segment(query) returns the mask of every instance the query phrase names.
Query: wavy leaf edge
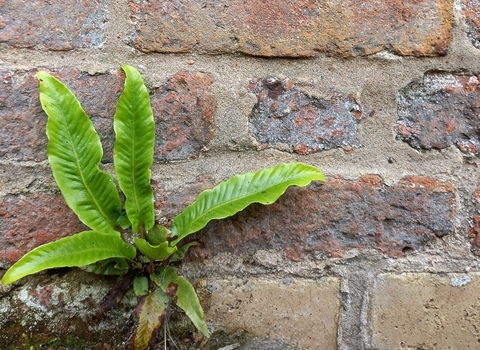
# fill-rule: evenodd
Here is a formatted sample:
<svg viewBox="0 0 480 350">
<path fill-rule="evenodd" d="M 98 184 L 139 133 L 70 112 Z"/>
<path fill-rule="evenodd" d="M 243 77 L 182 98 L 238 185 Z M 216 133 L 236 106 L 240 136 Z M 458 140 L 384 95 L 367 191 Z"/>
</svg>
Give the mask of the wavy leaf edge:
<svg viewBox="0 0 480 350">
<path fill-rule="evenodd" d="M 213 188 L 201 192 L 193 203 L 188 206 L 177 216 L 173 220 L 171 237 L 177 237 L 171 244 L 176 245 L 180 240 L 193 233 L 197 232 L 204 227 L 209 221 L 229 217 L 241 211 L 251 204 L 255 203 L 266 204 L 273 204 L 286 190 L 289 186 L 298 186 L 303 187 L 315 180 L 326 181 L 325 177 L 321 171 L 316 167 L 299 162 L 294 162 L 290 163 L 283 163 L 271 168 L 264 168 L 258 171 L 236 175 L 220 183 Z M 246 187 L 251 190 L 243 194 L 227 200 L 221 201 L 218 197 L 223 195 L 236 186 L 240 188 L 240 192 L 244 192 Z M 280 175 L 277 183 L 261 187 L 257 187 L 259 184 L 258 179 L 265 181 L 264 177 L 271 177 Z M 225 210 L 226 214 L 215 214 L 215 209 L 223 209 L 229 205 L 237 204 L 237 207 Z M 249 186 L 238 185 L 247 181 Z M 212 201 L 214 205 L 209 207 Z M 294 176 L 287 176 L 291 173 Z M 269 193 L 270 190 L 275 193 Z"/>
</svg>

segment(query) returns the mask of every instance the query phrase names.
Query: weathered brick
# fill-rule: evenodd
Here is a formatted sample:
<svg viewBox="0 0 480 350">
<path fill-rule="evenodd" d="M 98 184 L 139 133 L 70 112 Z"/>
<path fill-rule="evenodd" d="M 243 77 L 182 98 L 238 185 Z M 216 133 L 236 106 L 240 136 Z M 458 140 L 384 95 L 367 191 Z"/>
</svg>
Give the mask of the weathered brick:
<svg viewBox="0 0 480 350">
<path fill-rule="evenodd" d="M 323 278 L 315 281 L 305 280 L 292 280 L 282 283 L 275 281 L 256 279 L 249 280 L 245 283 L 240 280 L 211 280 L 206 283 L 208 299 L 204 304 L 206 312 L 205 316 L 206 320 L 215 325 L 235 329 L 243 329 L 258 336 L 285 341 L 296 348 L 306 349 L 336 349 L 336 341 L 340 302 L 339 298 L 340 282 L 339 278 Z"/>
<path fill-rule="evenodd" d="M 474 209 L 473 216 L 471 221 L 471 225 L 469 228 L 469 237 L 472 244 L 473 252 L 478 255 L 480 255 L 480 185 L 472 196 L 472 200 L 474 204 Z"/>
<path fill-rule="evenodd" d="M 4 71 L 0 73 L 0 156 L 7 157 L 19 160 L 42 160 L 46 158 L 46 152 L 45 148 L 47 139 L 45 133 L 46 119 L 41 115 L 42 111 L 38 96 L 38 89 L 36 80 L 32 74 L 24 75 Z"/>
<path fill-rule="evenodd" d="M 372 342 L 371 348 L 388 350 L 405 349 L 475 349 L 479 348 L 480 330 L 478 326 L 480 321 L 480 299 L 477 294 L 480 287 L 480 277 L 479 273 L 461 274 L 447 274 L 405 273 L 400 275 L 388 274 L 379 275 L 375 282 L 373 291 L 371 316 Z"/>
<path fill-rule="evenodd" d="M 41 161 L 46 159 L 46 147 L 47 141 L 45 130 L 47 117 L 42 111 L 38 95 L 38 82 L 33 71 L 23 73 L 7 72 L 1 72 L 0 77 L 3 83 L 3 87 L 0 91 L 0 155 L 17 160 L 28 160 Z M 114 140 L 112 118 L 115 112 L 115 105 L 122 90 L 123 80 L 119 72 L 115 74 L 104 74 L 92 76 L 72 68 L 65 68 L 51 73 L 66 84 L 76 95 L 85 110 L 90 116 L 102 140 L 104 151 L 104 161 L 111 161 L 113 157 L 112 153 Z"/>
<path fill-rule="evenodd" d="M 161 215 L 168 220 L 170 225 L 172 219 L 195 200 L 199 193 L 205 190 L 213 188 L 215 185 L 213 178 L 209 176 L 198 176 L 194 183 L 185 183 L 182 188 L 174 190 L 167 190 L 164 184 L 153 180 L 152 185 L 155 197 L 155 208 L 161 210 Z"/>
<path fill-rule="evenodd" d="M 280 81 L 274 78 L 269 79 L 254 79 L 250 85 L 250 91 L 257 95 L 258 102 L 254 107 L 248 122 L 250 131 L 259 143 L 261 148 L 273 147 L 301 154 L 306 154 L 334 148 L 343 148 L 345 152 L 350 152 L 361 146 L 356 136 L 357 126 L 364 114 L 363 107 L 358 104 L 352 96 L 344 96 L 340 94 L 335 94 L 328 100 L 310 97 L 303 93 L 298 91 L 291 80 Z"/>
<path fill-rule="evenodd" d="M 99 317 L 99 312 L 102 299 L 115 282 L 116 277 L 91 274 L 75 269 L 61 269 L 35 275 L 21 280 L 21 284 L 12 289 L 8 286 L 3 286 L 0 282 L 0 309 L 2 313 L 0 320 L 0 349 L 47 348 L 53 349 L 66 348 L 79 348 L 87 350 L 100 349 L 122 349 L 127 344 L 134 326 L 134 310 L 136 302 L 136 297 L 127 297 L 122 300 L 117 307 Z"/>
<path fill-rule="evenodd" d="M 14 263 L 30 250 L 38 246 L 55 240 L 62 237 L 88 229 L 79 220 L 75 214 L 68 207 L 60 194 L 37 193 L 39 194 L 12 196 L 3 199 L 0 203 L 0 264 L 5 266 Z"/>
<path fill-rule="evenodd" d="M 466 20 L 467 30 L 466 30 L 468 38 L 469 38 L 473 46 L 480 49 L 480 3 L 476 0 L 462 0 L 462 7 Z"/>
<path fill-rule="evenodd" d="M 132 19 L 136 24 L 136 31 L 131 38 L 136 48 L 145 52 L 153 51 L 170 53 L 181 52 L 198 52 L 212 54 L 233 53 L 237 52 L 257 56 L 307 57 L 322 52 L 333 55 L 350 56 L 369 55 L 385 49 L 400 55 L 432 56 L 445 54 L 450 42 L 453 17 L 453 0 L 428 0 L 406 1 L 395 0 L 375 1 L 340 0 L 332 2 L 308 0 L 299 0 L 276 2 L 266 2 L 259 0 L 226 0 L 222 1 L 190 0 L 153 2 L 141 0 L 130 1 Z"/>
<path fill-rule="evenodd" d="M 478 154 L 480 150 L 480 118 L 480 85 L 478 76 L 458 75 L 447 73 L 426 73 L 423 80 L 414 81 L 400 91 L 398 99 L 398 136 L 416 149 L 443 149 L 453 145 L 457 146 L 462 152 L 468 155 Z"/>
<path fill-rule="evenodd" d="M 71 50 L 77 48 L 93 48 L 101 45 L 105 42 L 106 1 L 88 1 L 66 0 L 60 2 L 56 1 L 34 0 L 0 0 L 0 42 L 14 47 L 29 48 L 45 48 L 51 50 Z"/>
<path fill-rule="evenodd" d="M 192 256 L 207 257 L 223 252 L 243 253 L 258 249 L 282 249 L 288 258 L 295 261 L 300 261 L 310 254 L 340 257 L 349 249 L 357 249 L 361 251 L 376 250 L 388 256 L 402 256 L 412 251 L 421 250 L 427 242 L 451 233 L 454 229 L 455 209 L 455 201 L 454 190 L 449 183 L 422 177 L 406 177 L 393 186 L 386 186 L 378 176 L 363 176 L 358 180 L 344 180 L 337 178 L 331 178 L 324 184 L 315 183 L 305 188 L 291 188 L 274 204 L 269 206 L 251 205 L 244 211 L 230 218 L 212 222 L 195 237 L 204 243 L 204 247 L 194 247 Z"/>
<path fill-rule="evenodd" d="M 156 123 L 155 160 L 164 161 L 194 158 L 198 156 L 202 147 L 206 146 L 213 136 L 213 115 L 215 108 L 215 100 L 211 89 L 212 79 L 210 75 L 203 73 L 185 73 L 181 72 L 169 79 L 162 87 L 155 89 L 151 97 Z M 45 133 L 46 115 L 42 112 L 38 97 L 38 84 L 33 71 L 22 73 L 0 71 L 0 80 L 3 84 L 0 94 L 0 155 L 12 159 L 41 161 L 46 159 L 46 147 L 47 139 Z M 115 106 L 122 91 L 124 77 L 120 71 L 92 76 L 75 69 L 65 68 L 52 73 L 73 91 L 92 120 L 101 139 L 104 151 L 103 162 L 111 162 L 114 141 L 113 118 Z"/>
<path fill-rule="evenodd" d="M 155 158 L 160 161 L 169 160 L 176 160 L 197 158 L 201 149 L 207 145 L 213 137 L 214 127 L 213 115 L 216 107 L 215 98 L 211 89 L 213 82 L 212 76 L 204 73 L 193 73 L 180 72 L 168 80 L 163 87 L 156 89 L 151 99 L 152 107 L 154 111 L 157 126 L 156 133 Z"/>
</svg>

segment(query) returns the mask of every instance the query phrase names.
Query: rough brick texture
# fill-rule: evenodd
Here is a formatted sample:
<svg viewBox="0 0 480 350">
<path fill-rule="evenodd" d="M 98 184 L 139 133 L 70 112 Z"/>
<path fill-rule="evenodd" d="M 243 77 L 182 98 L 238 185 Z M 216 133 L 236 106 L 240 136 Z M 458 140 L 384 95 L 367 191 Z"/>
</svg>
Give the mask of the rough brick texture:
<svg viewBox="0 0 480 350">
<path fill-rule="evenodd" d="M 466 19 L 467 31 L 466 29 L 467 35 L 471 42 L 476 48 L 480 49 L 480 2 L 477 0 L 462 0 L 462 5 L 463 11 Z"/>
<path fill-rule="evenodd" d="M 213 135 L 213 115 L 215 108 L 215 99 L 211 91 L 212 79 L 210 75 L 202 73 L 178 73 L 165 84 L 154 91 L 151 100 L 156 122 L 155 160 L 162 161 L 196 158 L 202 148 L 207 145 Z M 33 71 L 24 73 L 4 71 L 0 73 L 2 88 L 0 92 L 0 155 L 12 159 L 41 161 L 46 159 L 46 147 L 47 139 L 45 134 L 46 116 L 41 109 L 38 97 L 38 84 Z M 103 162 L 111 162 L 114 138 L 113 125 L 113 116 L 115 112 L 115 106 L 122 91 L 124 78 L 121 72 L 96 75 L 92 76 L 74 69 L 65 68 L 52 73 L 73 91 L 92 120 L 101 138 L 104 151 Z"/>
<path fill-rule="evenodd" d="M 194 183 L 186 183 L 181 189 L 175 190 L 167 190 L 163 183 L 159 183 L 155 181 L 152 181 L 152 185 L 154 192 L 155 208 L 161 210 L 161 215 L 167 219 L 171 224 L 171 220 L 195 200 L 199 193 L 205 190 L 213 188 L 216 185 L 212 177 L 208 176 L 198 176 Z"/>
<path fill-rule="evenodd" d="M 209 257 L 221 252 L 243 253 L 255 249 L 268 249 L 279 248 L 283 250 L 288 258 L 295 261 L 303 260 L 307 254 L 341 257 L 347 250 L 355 248 L 361 251 L 375 250 L 390 256 L 402 256 L 412 251 L 421 250 L 428 241 L 449 234 L 453 231 L 455 211 L 455 198 L 452 186 L 448 183 L 421 177 L 406 177 L 397 184 L 390 187 L 386 186 L 378 176 L 365 176 L 355 181 L 332 178 L 323 184 L 316 183 L 306 188 L 291 188 L 274 204 L 269 206 L 251 205 L 244 211 L 230 218 L 212 222 L 197 235 L 197 239 L 205 243 L 203 248 L 192 248 L 194 256 Z M 171 205 L 178 209 L 177 215 L 192 199 L 183 200 L 183 190 L 179 189 L 173 193 L 167 192 L 157 197 L 157 208 L 162 209 Z M 199 192 L 209 185 L 210 179 L 206 178 L 204 183 L 199 180 L 194 184 L 186 186 L 186 195 L 193 198 L 192 192 Z M 169 211 L 166 218 L 171 219 L 173 215 Z"/>
<path fill-rule="evenodd" d="M 0 284 L 0 309 L 2 313 L 0 320 L 0 348 L 5 350 L 30 348 L 35 349 L 83 349 L 87 350 L 128 349 L 125 345 L 132 333 L 134 321 L 134 305 L 136 298 L 124 298 L 118 307 L 99 316 L 101 301 L 115 281 L 116 277 L 91 274 L 75 269 L 67 273 L 68 268 L 53 270 L 22 279 L 23 283 L 10 290 Z"/>
<path fill-rule="evenodd" d="M 311 56 L 318 52 L 345 56 L 368 55 L 384 50 L 389 50 L 400 55 L 432 56 L 445 54 L 450 43 L 453 14 L 453 0 L 381 1 L 369 0 L 365 1 L 341 0 L 333 2 L 306 0 L 267 2 L 260 0 L 228 0 L 220 1 L 190 0 L 153 2 L 140 0 L 130 1 L 132 19 L 136 24 L 136 31 L 131 38 L 136 48 L 145 52 L 153 51 L 170 53 L 195 51 L 203 53 L 215 54 L 240 52 L 248 55 L 302 57 Z"/>
<path fill-rule="evenodd" d="M 39 194 L 12 196 L 3 199 L 0 203 L 0 266 L 7 267 L 18 260 L 26 253 L 32 249 L 42 244 L 50 242 L 62 237 L 85 230 L 87 227 L 82 224 L 74 213 L 68 208 L 60 194 L 37 193 Z"/>
<path fill-rule="evenodd" d="M 229 280 L 211 280 L 205 285 L 208 292 L 207 300 L 203 302 L 206 309 L 206 318 L 210 323 L 233 329 L 244 329 L 258 336 L 281 340 L 293 346 L 297 349 L 336 349 L 337 327 L 339 315 L 340 300 L 339 298 L 340 280 L 336 278 L 323 278 L 316 281 L 290 279 L 284 283 L 259 279 L 251 279 L 248 283 L 230 278 Z"/>
<path fill-rule="evenodd" d="M 88 1 L 66 0 L 61 1 L 29 0 L 0 0 L 0 42 L 14 47 L 29 48 L 45 48 L 51 50 L 71 50 L 77 48 L 87 48 L 98 47 L 105 42 L 106 1 Z"/>
<path fill-rule="evenodd" d="M 254 79 L 250 85 L 250 91 L 257 95 L 258 102 L 254 107 L 249 120 L 249 130 L 257 140 L 262 148 L 272 147 L 302 154 L 308 154 L 318 151 L 341 147 L 348 153 L 361 146 L 356 137 L 357 124 L 363 116 L 363 107 L 357 104 L 353 96 L 344 96 L 340 94 L 335 94 L 328 100 L 311 97 L 297 90 L 291 80 L 282 81 L 272 78 L 270 79 Z"/>
<path fill-rule="evenodd" d="M 398 102 L 398 136 L 416 149 L 443 149 L 453 145 L 457 146 L 462 152 L 468 155 L 480 153 L 480 118 L 480 85 L 478 76 L 456 75 L 448 73 L 427 73 L 422 80 L 412 82 L 400 91 Z"/>
<path fill-rule="evenodd" d="M 374 283 L 371 317 L 372 327 L 372 348 L 389 350 L 404 349 L 479 349 L 480 330 L 478 326 L 480 321 L 480 299 L 477 294 L 480 287 L 480 277 L 478 273 L 462 274 L 445 274 L 441 275 L 421 273 L 405 273 L 400 275 L 392 274 L 381 274 Z"/>
<path fill-rule="evenodd" d="M 175 160 L 196 158 L 199 154 L 201 149 L 206 146 L 213 136 L 214 126 L 213 116 L 215 109 L 215 99 L 211 89 L 213 82 L 211 75 L 203 73 L 197 73 L 193 74 L 181 72 L 172 77 L 162 88 L 156 89 L 151 101 L 157 125 L 156 133 L 155 160 Z"/>
<path fill-rule="evenodd" d="M 480 185 L 472 196 L 472 200 L 474 204 L 474 211 L 470 227 L 468 232 L 470 240 L 472 244 L 472 248 L 474 253 L 480 256 Z"/>
<path fill-rule="evenodd" d="M 62 237 L 88 229 L 68 207 L 60 194 L 39 193 L 37 194 L 7 196 L 0 201 L 0 268 L 8 267 L 22 257 L 25 253 L 38 246 L 55 240 Z M 155 194 L 155 206 L 162 209 L 162 216 L 170 220 L 188 205 L 192 203 L 198 194 L 205 189 L 212 188 L 215 184 L 210 177 L 198 179 L 196 183 L 188 184 L 180 191 L 166 191 L 162 184 L 152 183 Z"/>
</svg>

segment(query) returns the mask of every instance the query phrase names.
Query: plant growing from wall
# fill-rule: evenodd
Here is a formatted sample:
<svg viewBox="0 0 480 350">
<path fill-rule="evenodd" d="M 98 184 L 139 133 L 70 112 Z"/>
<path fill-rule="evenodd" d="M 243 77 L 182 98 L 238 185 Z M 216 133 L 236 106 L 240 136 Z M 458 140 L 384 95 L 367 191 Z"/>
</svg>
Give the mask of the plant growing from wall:
<svg viewBox="0 0 480 350">
<path fill-rule="evenodd" d="M 101 141 L 91 121 L 72 92 L 62 82 L 45 72 L 37 72 L 41 105 L 48 116 L 46 131 L 48 138 L 47 154 L 53 175 L 67 204 L 90 229 L 37 247 L 25 255 L 6 272 L 2 279 L 2 284 L 10 284 L 28 275 L 48 269 L 62 267 L 81 267 L 90 272 L 107 275 L 122 275 L 128 288 L 133 287 L 139 301 L 138 314 L 138 326 L 134 339 L 134 349 L 146 349 L 155 331 L 160 327 L 169 303 L 174 303 L 184 311 L 202 335 L 209 336 L 202 309 L 192 284 L 171 264 L 182 259 L 186 252 L 195 242 L 183 243 L 186 237 L 202 229 L 210 220 L 226 218 L 242 210 L 252 203 L 270 204 L 276 201 L 290 185 L 305 186 L 314 180 L 326 180 L 317 168 L 301 163 L 281 164 L 275 167 L 235 176 L 200 194 L 195 201 L 174 219 L 170 229 L 155 222 L 153 192 L 150 182 L 154 151 L 155 125 L 148 92 L 139 73 L 132 66 L 122 66 L 126 76 L 124 90 L 119 99 L 114 117 L 114 128 L 116 136 L 114 147 L 114 168 L 119 187 L 124 195 L 120 196 L 112 176 L 99 168 L 102 155 Z"/>
</svg>

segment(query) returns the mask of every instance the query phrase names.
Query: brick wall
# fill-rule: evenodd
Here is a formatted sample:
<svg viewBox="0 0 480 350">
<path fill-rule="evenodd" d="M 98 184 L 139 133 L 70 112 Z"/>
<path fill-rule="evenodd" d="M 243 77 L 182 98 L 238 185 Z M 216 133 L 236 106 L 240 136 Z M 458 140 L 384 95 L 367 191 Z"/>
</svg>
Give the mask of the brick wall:
<svg viewBox="0 0 480 350">
<path fill-rule="evenodd" d="M 84 229 L 82 224 L 67 208 L 54 183 L 46 159 L 45 115 L 39 104 L 35 71 L 48 69 L 73 89 L 100 133 L 104 147 L 104 168 L 111 169 L 113 136 L 112 115 L 124 80 L 118 66 L 129 63 L 140 69 L 150 90 L 157 128 L 153 174 L 156 206 L 168 220 L 181 211 L 199 192 L 232 175 L 290 161 L 302 161 L 320 167 L 329 179 L 302 189 L 291 188 L 274 206 L 253 206 L 231 218 L 210 224 L 197 237 L 205 246 L 192 249 L 182 271 L 197 284 L 210 329 L 235 335 L 239 328 L 283 349 L 474 349 L 480 346 L 480 6 L 477 0 L 357 1 L 283 0 L 76 1 L 0 0 L 0 273 L 33 247 Z M 118 308 L 97 319 L 94 312 L 113 280 L 64 269 L 29 277 L 12 286 L 0 286 L 0 348 L 17 348 L 36 342 L 53 346 L 96 343 L 91 348 L 120 348 L 129 341 L 133 324 L 134 297 L 128 296 Z"/>
</svg>

